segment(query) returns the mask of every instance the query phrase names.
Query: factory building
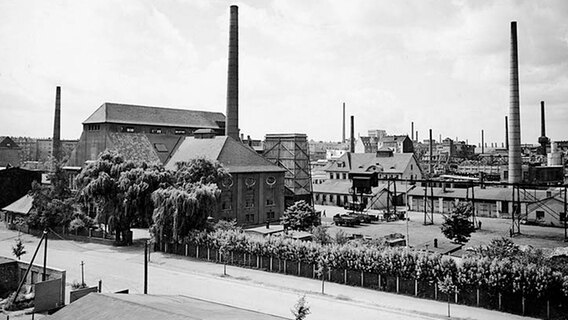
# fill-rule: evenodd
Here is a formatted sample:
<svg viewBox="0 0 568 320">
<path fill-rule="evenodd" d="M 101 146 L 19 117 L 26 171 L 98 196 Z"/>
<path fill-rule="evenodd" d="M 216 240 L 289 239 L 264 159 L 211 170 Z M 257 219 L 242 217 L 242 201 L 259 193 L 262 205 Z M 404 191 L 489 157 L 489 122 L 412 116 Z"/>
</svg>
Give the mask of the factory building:
<svg viewBox="0 0 568 320">
<path fill-rule="evenodd" d="M 13 141 L 10 137 L 4 136 L 0 136 L 0 167 L 15 166 L 20 166 L 20 153 L 21 149 L 19 145 Z"/>
<path fill-rule="evenodd" d="M 231 179 L 224 181 L 220 187 L 222 192 L 218 210 L 212 217 L 218 219 L 235 219 L 239 225 L 252 225 L 278 221 L 284 210 L 284 193 L 285 179 L 284 174 L 286 170 L 275 165 L 257 153 L 250 147 L 228 136 L 216 136 L 209 130 L 196 130 L 194 137 L 184 137 L 175 151 L 165 165 L 166 169 L 176 170 L 176 163 L 187 161 L 193 158 L 204 158 L 220 162 L 231 175 Z"/>
<path fill-rule="evenodd" d="M 225 127 L 225 117 L 222 113 L 179 109 L 153 107 L 145 106 L 110 103 L 105 103 L 83 122 L 83 131 L 76 147 L 67 162 L 67 166 L 83 167 L 87 161 L 92 161 L 97 159 L 100 153 L 106 150 L 116 150 L 129 159 L 142 160 L 153 162 L 165 163 L 169 158 L 176 147 L 184 137 L 193 135 L 197 129 L 210 129 L 217 134 L 223 134 Z"/>
</svg>

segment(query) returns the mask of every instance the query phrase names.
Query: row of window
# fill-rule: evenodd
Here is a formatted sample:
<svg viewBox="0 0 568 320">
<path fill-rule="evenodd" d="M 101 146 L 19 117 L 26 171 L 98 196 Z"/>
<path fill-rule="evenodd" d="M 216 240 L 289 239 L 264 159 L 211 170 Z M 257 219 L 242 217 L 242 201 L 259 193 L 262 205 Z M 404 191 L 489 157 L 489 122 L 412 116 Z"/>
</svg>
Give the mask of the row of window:
<svg viewBox="0 0 568 320">
<path fill-rule="evenodd" d="M 347 173 L 338 173 L 330 172 L 329 174 L 329 178 L 332 179 L 341 179 L 345 180 L 349 178 L 348 177 Z M 378 177 L 380 179 L 393 179 L 401 177 L 397 174 L 379 174 Z M 413 176 L 411 174 L 410 179 L 411 180 L 413 180 Z"/>
<path fill-rule="evenodd" d="M 244 197 L 245 202 L 244 205 L 245 208 L 254 208 L 255 204 L 255 194 L 254 189 L 249 189 L 246 190 Z M 232 193 L 228 192 L 223 195 L 221 207 L 222 210 L 232 210 Z M 268 190 L 265 190 L 266 196 L 265 202 L 265 206 L 275 206 L 275 192 L 272 188 Z"/>
<path fill-rule="evenodd" d="M 141 132 L 141 131 L 132 126 L 121 126 L 120 128 L 120 132 L 130 133 Z M 174 134 L 179 135 L 185 135 L 194 131 L 186 129 L 180 128 L 175 128 L 174 130 Z M 154 128 L 150 128 L 149 133 L 154 134 L 162 134 L 167 132 L 163 129 L 158 127 L 152 127 Z M 101 128 L 100 124 L 91 124 L 87 125 L 87 131 L 99 131 Z"/>
</svg>

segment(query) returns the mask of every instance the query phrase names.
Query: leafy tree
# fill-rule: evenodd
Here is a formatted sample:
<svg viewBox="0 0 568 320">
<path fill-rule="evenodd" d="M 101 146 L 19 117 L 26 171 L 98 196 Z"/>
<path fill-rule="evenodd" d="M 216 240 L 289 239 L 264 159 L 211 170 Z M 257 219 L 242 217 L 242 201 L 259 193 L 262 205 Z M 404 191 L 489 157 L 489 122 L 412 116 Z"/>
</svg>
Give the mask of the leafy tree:
<svg viewBox="0 0 568 320">
<path fill-rule="evenodd" d="M 30 193 L 33 198 L 33 209 L 30 214 L 27 222 L 30 227 L 38 229 L 44 229 L 67 224 L 71 220 L 75 210 L 73 205 L 74 201 L 69 187 L 67 174 L 61 168 L 61 163 L 53 161 L 53 165 L 54 171 L 48 175 L 51 185 L 43 185 L 34 181 Z"/>
<path fill-rule="evenodd" d="M 152 199 L 154 206 L 152 231 L 162 239 L 172 239 L 176 241 L 188 235 L 190 230 L 207 228 L 207 217 L 217 209 L 217 200 L 221 193 L 217 185 L 231 176 L 217 161 L 213 162 L 203 158 L 199 158 L 184 162 L 178 163 L 176 171 L 172 173 L 173 177 L 170 185 L 160 188 L 152 193 Z"/>
<path fill-rule="evenodd" d="M 20 237 L 19 237 L 14 241 L 16 242 L 14 246 L 12 248 L 13 255 L 16 256 L 19 261 L 20 259 L 20 257 L 26 253 L 25 248 L 25 246 L 22 241 Z"/>
<path fill-rule="evenodd" d="M 320 218 L 318 214 L 309 204 L 302 200 L 298 201 L 291 206 L 287 208 L 281 218 L 281 222 L 285 229 L 297 230 L 306 231 L 313 227 L 320 224 Z"/>
<path fill-rule="evenodd" d="M 302 320 L 306 318 L 311 313 L 309 305 L 307 304 L 305 295 L 304 295 L 299 298 L 299 299 L 292 310 L 291 311 L 295 318 L 295 320 Z"/>
<path fill-rule="evenodd" d="M 340 228 L 336 233 L 334 237 L 334 242 L 340 245 L 346 244 L 349 240 L 349 236 L 342 230 Z"/>
<path fill-rule="evenodd" d="M 311 232 L 313 239 L 316 243 L 323 244 L 328 244 L 332 242 L 332 239 L 328 232 L 328 226 L 318 225 L 320 226 L 316 226 L 311 229 Z"/>
<path fill-rule="evenodd" d="M 457 293 L 459 293 L 458 291 L 458 287 L 454 282 L 454 281 L 452 277 L 453 276 L 447 275 L 443 278 L 438 281 L 438 286 L 439 290 L 447 295 L 448 309 L 448 317 L 450 317 L 450 306 L 451 296 Z"/>
<path fill-rule="evenodd" d="M 96 203 L 101 209 L 95 220 L 99 223 L 103 223 L 111 228 L 111 231 L 116 231 L 116 243 L 123 243 L 126 239 L 126 235 L 134 221 L 140 221 L 149 220 L 149 213 L 152 209 L 151 193 L 159 187 L 164 180 L 168 181 L 169 175 L 159 166 L 149 166 L 145 162 L 126 161 L 121 155 L 114 151 L 104 151 L 97 160 L 83 169 L 76 179 L 79 189 L 78 198 L 83 204 Z M 143 214 L 147 212 L 147 218 Z"/>
<path fill-rule="evenodd" d="M 472 233 L 476 231 L 473 223 L 468 219 L 471 215 L 472 209 L 470 204 L 460 203 L 456 207 L 452 213 L 448 216 L 444 215 L 444 222 L 441 227 L 441 231 L 446 237 L 456 243 L 462 244 L 467 242 Z"/>
</svg>

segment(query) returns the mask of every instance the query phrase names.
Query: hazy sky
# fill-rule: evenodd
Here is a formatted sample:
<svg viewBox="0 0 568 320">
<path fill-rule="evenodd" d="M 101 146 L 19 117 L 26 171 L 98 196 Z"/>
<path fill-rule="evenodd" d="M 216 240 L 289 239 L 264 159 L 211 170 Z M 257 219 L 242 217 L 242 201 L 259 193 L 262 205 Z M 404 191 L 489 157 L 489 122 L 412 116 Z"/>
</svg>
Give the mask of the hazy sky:
<svg viewBox="0 0 568 320">
<path fill-rule="evenodd" d="M 347 117 L 355 115 L 356 132 L 365 135 L 368 129 L 386 129 L 389 134 L 409 134 L 412 120 L 422 141 L 431 127 L 435 135 L 479 142 L 481 129 L 485 130 L 486 142 L 504 142 L 504 117 L 508 114 L 509 88 L 510 21 L 518 21 L 522 143 L 536 143 L 540 132 L 540 100 L 546 101 L 547 135 L 554 140 L 568 140 L 568 1 L 428 1 L 422 0 L 392 1 L 312 1 L 298 0 L 274 1 L 142 0 L 50 1 L 0 0 L 0 135 L 45 137 L 52 136 L 55 86 L 62 86 L 62 138 L 78 139 L 85 119 L 104 102 L 113 102 L 225 112 L 228 44 L 229 4 L 239 4 L 240 88 L 240 132 L 262 139 L 266 133 L 300 132 L 315 140 L 337 140 L 341 139 L 342 101 L 347 103 Z"/>
</svg>

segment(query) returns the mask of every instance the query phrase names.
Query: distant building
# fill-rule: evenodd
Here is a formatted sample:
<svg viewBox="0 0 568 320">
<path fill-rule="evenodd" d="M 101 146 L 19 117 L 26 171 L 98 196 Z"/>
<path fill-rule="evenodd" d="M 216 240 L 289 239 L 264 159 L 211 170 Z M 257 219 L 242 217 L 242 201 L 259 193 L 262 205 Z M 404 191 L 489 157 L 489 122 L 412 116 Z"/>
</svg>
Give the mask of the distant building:
<svg viewBox="0 0 568 320">
<path fill-rule="evenodd" d="M 10 137 L 4 136 L 0 136 L 0 167 L 5 167 L 10 166 L 14 167 L 20 165 L 20 153 L 21 149 L 18 144 L 13 141 Z"/>
<path fill-rule="evenodd" d="M 230 137 L 224 136 L 214 136 L 211 130 L 203 129 L 195 131 L 195 137 L 183 137 L 170 159 L 165 164 L 166 169 L 175 170 L 177 162 L 186 161 L 195 158 L 204 158 L 219 161 L 228 171 L 233 178 L 224 181 L 220 187 L 222 192 L 219 202 L 218 209 L 211 217 L 218 219 L 235 219 L 239 225 L 254 225 L 263 224 L 269 221 L 278 221 L 284 210 L 284 190 L 285 182 L 284 175 L 286 170 L 273 164 L 246 145 Z"/>
<path fill-rule="evenodd" d="M 199 129 L 211 129 L 217 135 L 224 134 L 225 122 L 225 117 L 223 113 L 131 105 L 111 103 L 103 103 L 88 119 L 83 122 L 83 132 L 80 139 L 67 164 L 69 166 L 83 167 L 87 161 L 96 160 L 101 152 L 111 149 L 118 149 L 125 153 L 144 157 L 144 153 L 148 153 L 148 160 L 164 163 L 168 160 L 174 150 L 184 137 L 193 135 L 193 132 Z M 139 144 L 143 148 L 138 150 L 131 149 L 137 149 Z"/>
<path fill-rule="evenodd" d="M 345 152 L 348 148 L 348 144 L 339 142 L 327 142 L 310 140 L 308 143 L 310 160 L 315 161 L 322 159 L 329 159 L 329 152 Z"/>
<path fill-rule="evenodd" d="M 385 148 L 389 148 L 395 153 L 413 153 L 414 151 L 413 143 L 410 138 L 406 135 L 393 135 L 391 136 L 386 136 L 381 139 L 378 144 L 378 149 Z"/>
<path fill-rule="evenodd" d="M 360 172 L 377 172 L 378 179 L 400 179 L 417 180 L 422 179 L 422 171 L 413 153 L 394 153 L 389 149 L 383 149 L 374 154 L 364 153 L 346 153 L 334 162 L 330 162 L 323 170 L 327 173 L 326 181 L 318 184 L 314 184 L 314 193 L 315 203 L 341 206 L 350 200 L 352 183 L 349 179 L 349 173 Z M 372 191 L 379 192 L 385 187 L 383 186 Z M 371 194 L 365 196 L 370 199 L 375 196 Z"/>
<path fill-rule="evenodd" d="M 386 130 L 375 129 L 373 130 L 368 130 L 368 136 L 371 137 L 378 139 L 376 140 L 380 140 L 384 137 L 388 135 L 387 134 Z"/>
<path fill-rule="evenodd" d="M 31 190 L 33 181 L 41 183 L 42 179 L 41 172 L 27 170 L 15 167 L 10 168 L 0 169 L 0 209 L 8 205 L 19 199 L 25 195 Z"/>
<path fill-rule="evenodd" d="M 355 153 L 376 153 L 378 149 L 378 144 L 379 140 L 380 139 L 373 136 L 364 137 L 366 136 L 361 136 L 356 140 L 355 147 Z"/>
<path fill-rule="evenodd" d="M 53 151 L 53 141 L 51 137 L 46 139 L 36 139 L 36 157 L 35 161 L 46 161 L 52 157 Z M 80 140 L 61 140 L 62 154 L 62 159 L 68 159 L 71 155 L 73 151 L 76 147 L 79 141 Z"/>
</svg>

